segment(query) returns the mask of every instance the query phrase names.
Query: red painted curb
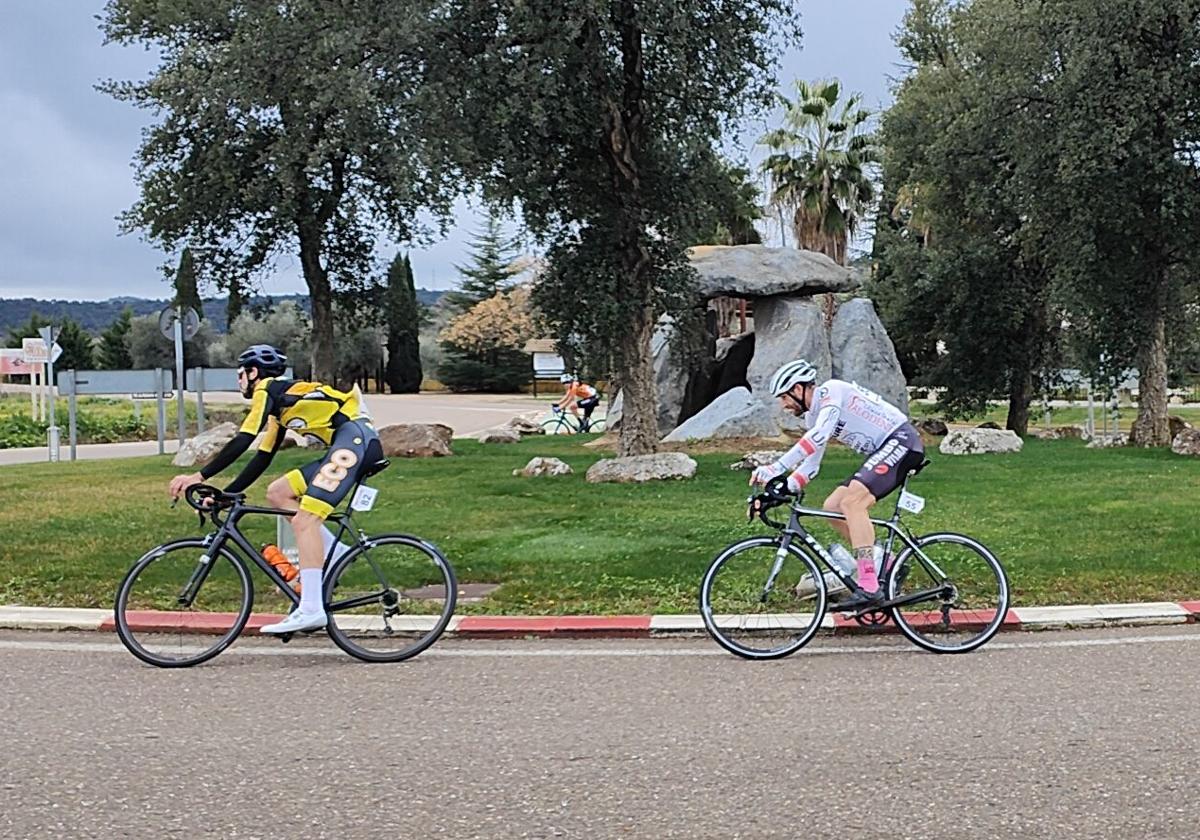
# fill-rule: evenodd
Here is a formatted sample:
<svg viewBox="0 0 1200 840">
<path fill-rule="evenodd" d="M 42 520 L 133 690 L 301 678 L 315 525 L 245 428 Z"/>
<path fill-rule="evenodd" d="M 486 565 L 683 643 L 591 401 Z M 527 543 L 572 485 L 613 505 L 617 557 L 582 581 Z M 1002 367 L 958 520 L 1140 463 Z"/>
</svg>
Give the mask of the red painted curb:
<svg viewBox="0 0 1200 840">
<path fill-rule="evenodd" d="M 899 633 L 898 628 L 889 620 L 885 624 L 864 627 L 848 614 L 832 613 L 836 635 L 851 633 Z M 969 611 L 951 610 L 951 619 L 954 625 L 966 629 L 980 629 L 987 625 L 995 616 L 995 610 L 979 611 Z M 1015 609 L 1010 608 L 1000 626 L 1000 631 L 1020 630 L 1022 623 Z M 912 623 L 917 624 L 924 619 L 925 623 L 936 623 L 940 618 L 940 614 L 916 613 L 904 612 L 905 617 Z"/>
<path fill-rule="evenodd" d="M 168 612 L 163 611 L 127 611 L 126 616 L 131 629 L 137 632 L 185 632 L 220 635 L 228 631 L 236 617 L 235 613 Z M 269 614 L 252 614 L 248 620 L 243 633 L 257 633 L 262 626 L 282 620 L 286 616 Z M 115 631 L 115 620 L 109 616 L 101 623 L 99 631 Z"/>
<path fill-rule="evenodd" d="M 454 636 L 492 637 L 496 638 L 529 635 L 552 635 L 558 637 L 602 635 L 606 637 L 636 637 L 649 636 L 651 617 L 647 616 L 559 616 L 541 617 L 465 616 L 454 630 Z"/>
<path fill-rule="evenodd" d="M 1193 622 L 1200 620 L 1200 601 L 1186 601 L 1184 602 L 1177 602 L 1179 606 L 1189 613 Z"/>
</svg>

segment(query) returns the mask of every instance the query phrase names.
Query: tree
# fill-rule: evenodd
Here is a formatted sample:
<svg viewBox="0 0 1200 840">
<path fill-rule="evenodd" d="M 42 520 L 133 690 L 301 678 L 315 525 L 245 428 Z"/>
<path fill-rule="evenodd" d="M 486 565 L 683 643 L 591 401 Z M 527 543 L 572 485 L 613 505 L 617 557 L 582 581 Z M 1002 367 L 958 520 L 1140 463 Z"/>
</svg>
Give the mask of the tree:
<svg viewBox="0 0 1200 840">
<path fill-rule="evenodd" d="M 126 342 L 126 338 L 131 328 L 132 310 L 129 306 L 121 311 L 121 315 L 101 333 L 98 351 L 98 365 L 101 369 L 120 370 L 132 368 L 132 362 Z"/>
<path fill-rule="evenodd" d="M 175 293 L 172 303 L 178 307 L 191 307 L 203 318 L 203 307 L 197 287 L 197 278 L 191 249 L 185 247 L 181 254 L 179 264 L 173 282 Z"/>
<path fill-rule="evenodd" d="M 63 352 L 55 363 L 55 371 L 72 370 L 91 370 L 95 368 L 94 344 L 94 338 L 87 332 L 74 320 L 67 318 L 62 320 L 60 333 L 56 341 L 63 348 Z"/>
<path fill-rule="evenodd" d="M 164 115 L 147 129 L 136 159 L 140 198 L 121 218 L 124 231 L 139 231 L 165 249 L 204 246 L 203 275 L 231 293 L 252 274 L 269 269 L 274 258 L 295 246 L 312 305 L 314 375 L 332 382 L 335 373 L 333 290 L 364 287 L 373 271 L 376 240 L 385 233 L 402 242 L 421 232 L 414 219 L 420 209 L 444 219 L 457 182 L 450 168 L 430 163 L 436 115 L 418 110 L 416 94 L 424 75 L 415 55 L 423 45 L 430 4 L 362 0 L 333 4 L 315 0 L 249 5 L 231 0 L 197 3 L 186 0 L 108 0 L 101 22 L 108 40 L 156 49 L 163 61 L 145 82 L 108 82 L 101 88 L 115 97 Z"/>
<path fill-rule="evenodd" d="M 249 346 L 256 344 L 270 344 L 288 356 L 289 362 L 298 378 L 311 375 L 311 367 L 308 361 L 311 326 L 308 318 L 302 307 L 293 302 L 287 301 L 258 316 L 249 312 L 242 313 L 230 326 L 228 333 L 220 345 L 215 344 L 210 352 L 210 359 L 213 364 L 233 366 L 238 355 Z"/>
<path fill-rule="evenodd" d="M 612 371 L 625 396 L 618 452 L 621 456 L 654 452 L 658 441 L 650 338 L 662 313 L 691 314 L 694 277 L 684 251 L 714 225 L 712 186 L 720 134 L 748 109 L 767 105 L 780 42 L 798 33 L 798 14 L 788 0 L 746 0 L 733 7 L 718 0 L 452 0 L 444 5 L 444 29 L 427 53 L 428 72 L 457 111 L 464 169 L 494 205 L 519 208 L 528 231 L 547 248 L 546 267 L 534 290 L 534 300 L 560 343 L 581 359 L 612 360 Z"/>
<path fill-rule="evenodd" d="M 853 94 L 838 107 L 841 90 L 839 81 L 795 81 L 797 99 L 778 98 L 785 109 L 785 125 L 765 135 L 760 141 L 773 152 L 761 165 L 771 181 L 771 203 L 792 213 L 796 247 L 824 253 L 840 265 L 846 265 L 848 245 L 873 201 L 876 191 L 868 168 L 879 160 L 875 137 L 865 129 L 872 114 L 861 106 L 861 95 Z"/>
<path fill-rule="evenodd" d="M 12 348 L 22 347 L 23 339 L 39 337 L 39 329 L 52 324 L 50 320 L 42 316 L 35 310 L 30 315 L 28 321 L 9 330 L 7 345 Z"/>
<path fill-rule="evenodd" d="M 440 367 L 439 375 L 442 383 L 455 390 L 514 391 L 529 381 L 532 373 L 530 358 L 522 349 L 534 330 L 529 291 L 526 287 L 519 287 L 484 300 L 452 320 L 439 336 L 445 355 Z"/>
<path fill-rule="evenodd" d="M 175 366 L 174 341 L 164 337 L 158 326 L 158 316 L 150 315 L 133 318 L 125 340 L 133 369 L 144 369 L 163 368 L 174 372 Z M 205 321 L 194 336 L 184 343 L 184 368 L 204 366 L 209 364 L 208 349 L 213 340 L 213 336 L 210 325 Z"/>
<path fill-rule="evenodd" d="M 228 296 L 226 310 L 226 325 L 232 325 L 242 313 L 245 305 L 245 295 L 241 283 L 233 279 L 228 286 Z"/>
<path fill-rule="evenodd" d="M 720 179 L 715 186 L 715 200 L 717 220 L 714 228 L 703 236 L 696 244 L 729 245 L 761 244 L 761 237 L 754 223 L 763 217 L 760 187 L 750 179 L 750 172 L 746 168 L 722 162 L 717 174 Z"/>
<path fill-rule="evenodd" d="M 421 325 L 421 310 L 417 301 L 411 264 L 408 257 L 397 254 L 389 267 L 384 295 L 384 313 L 387 341 L 387 357 L 385 379 L 392 393 L 418 393 L 423 378 L 420 352 L 419 333 Z"/>
<path fill-rule="evenodd" d="M 918 0 L 905 19 L 898 41 L 915 69 L 902 81 L 882 126 L 885 143 L 884 196 L 876 226 L 874 277 L 871 285 L 909 379 L 941 388 L 940 407 L 952 417 L 984 412 L 989 400 L 1005 396 L 1009 406 L 1006 427 L 1020 434 L 1027 433 L 1029 405 L 1037 392 L 1045 388 L 1051 360 L 1055 358 L 1061 317 L 1053 304 L 1052 276 L 1042 246 L 1028 224 L 1025 187 L 1007 161 L 1010 149 L 1031 143 L 1029 116 L 1010 111 L 1009 97 L 1026 86 L 1028 69 L 1037 65 L 1036 39 L 1012 36 L 1023 31 L 1013 17 L 988 0 L 954 12 L 946 0 Z"/>
<path fill-rule="evenodd" d="M 474 235 L 470 247 L 471 260 L 468 265 L 455 267 L 463 279 L 458 290 L 447 292 L 445 296 L 446 304 L 460 311 L 466 311 L 476 304 L 510 288 L 520 270 L 515 264 L 519 251 L 518 239 L 503 236 L 498 216 L 492 211 L 488 217 L 485 230 Z"/>
</svg>

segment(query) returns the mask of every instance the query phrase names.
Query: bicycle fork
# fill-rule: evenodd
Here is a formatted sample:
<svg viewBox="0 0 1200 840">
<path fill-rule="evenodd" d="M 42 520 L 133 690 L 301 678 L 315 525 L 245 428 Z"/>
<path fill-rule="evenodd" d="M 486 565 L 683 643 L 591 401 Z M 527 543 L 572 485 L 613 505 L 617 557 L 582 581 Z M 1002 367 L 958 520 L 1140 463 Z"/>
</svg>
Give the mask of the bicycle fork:
<svg viewBox="0 0 1200 840">
<path fill-rule="evenodd" d="M 787 557 L 792 538 L 792 534 L 785 534 L 781 539 L 772 568 L 760 595 L 760 603 L 765 604 L 774 586 L 775 582 L 782 570 L 784 562 Z"/>
</svg>

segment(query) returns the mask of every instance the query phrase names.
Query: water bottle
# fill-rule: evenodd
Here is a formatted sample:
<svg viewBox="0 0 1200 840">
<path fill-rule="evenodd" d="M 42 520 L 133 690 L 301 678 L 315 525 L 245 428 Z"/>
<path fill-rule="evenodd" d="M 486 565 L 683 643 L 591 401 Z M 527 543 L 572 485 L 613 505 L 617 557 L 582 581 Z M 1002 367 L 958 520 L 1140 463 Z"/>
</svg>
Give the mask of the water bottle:
<svg viewBox="0 0 1200 840">
<path fill-rule="evenodd" d="M 847 548 L 839 543 L 832 543 L 829 548 L 829 552 L 834 561 L 844 574 L 852 578 L 856 575 L 857 569 L 857 563 Z"/>
<path fill-rule="evenodd" d="M 275 569 L 285 581 L 289 582 L 298 576 L 298 570 L 281 550 L 274 544 L 263 545 L 262 552 L 263 556 Z"/>
</svg>

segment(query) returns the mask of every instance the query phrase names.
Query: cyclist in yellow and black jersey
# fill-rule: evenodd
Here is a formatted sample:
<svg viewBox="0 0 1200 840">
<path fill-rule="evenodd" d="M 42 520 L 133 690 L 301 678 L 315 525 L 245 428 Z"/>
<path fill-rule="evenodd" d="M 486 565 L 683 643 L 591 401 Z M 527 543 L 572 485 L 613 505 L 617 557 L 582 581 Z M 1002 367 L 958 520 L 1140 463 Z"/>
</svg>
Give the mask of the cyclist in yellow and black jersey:
<svg viewBox="0 0 1200 840">
<path fill-rule="evenodd" d="M 324 558 L 336 539 L 322 523 L 355 484 L 360 470 L 382 459 L 382 446 L 356 391 L 346 392 L 321 383 L 280 378 L 286 368 L 287 358 L 270 345 L 254 345 L 238 357 L 238 376 L 243 395 L 251 400 L 251 409 L 235 437 L 197 473 L 177 475 L 170 484 L 169 493 L 176 498 L 193 484 L 208 480 L 235 462 L 262 433 L 259 449 L 225 491 L 240 493 L 262 475 L 281 445 L 288 428 L 328 446 L 323 456 L 273 481 L 267 489 L 267 502 L 275 507 L 297 511 L 291 520 L 300 554 L 301 606 L 281 623 L 265 626 L 261 633 L 286 633 L 319 628 L 325 624 L 321 581 Z"/>
</svg>

